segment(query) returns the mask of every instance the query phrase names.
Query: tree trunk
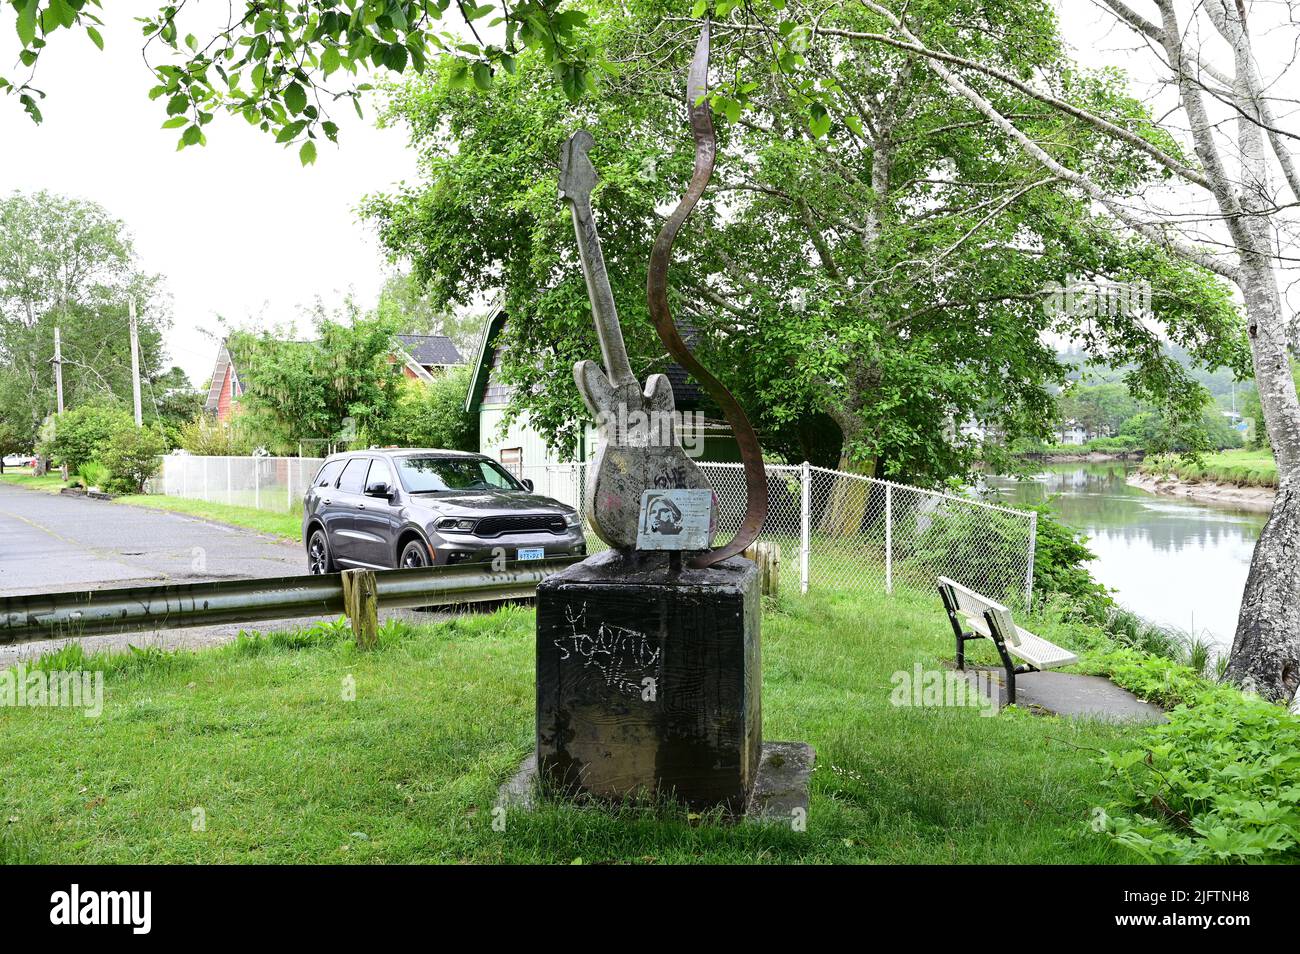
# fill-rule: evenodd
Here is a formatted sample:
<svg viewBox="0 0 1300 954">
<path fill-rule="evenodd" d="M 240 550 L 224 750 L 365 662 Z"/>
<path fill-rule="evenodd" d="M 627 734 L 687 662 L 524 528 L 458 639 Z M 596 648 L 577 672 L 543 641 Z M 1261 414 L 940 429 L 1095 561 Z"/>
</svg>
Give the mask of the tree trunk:
<svg viewBox="0 0 1300 954">
<path fill-rule="evenodd" d="M 1278 465 L 1279 487 L 1271 512 L 1254 552 L 1230 657 L 1228 678 L 1274 702 L 1290 702 L 1300 685 L 1300 404 L 1290 366 L 1286 332 L 1275 276 L 1263 253 L 1245 267 L 1242 282 L 1255 375 L 1268 433 Z M 1254 234 L 1252 244 L 1267 240 L 1266 235 Z"/>
<path fill-rule="evenodd" d="M 1275 504 L 1255 548 L 1231 653 L 1228 675 L 1230 680 L 1273 701 L 1288 702 L 1295 694 L 1300 683 L 1300 549 L 1300 491 L 1293 474 L 1281 480 Z"/>
<path fill-rule="evenodd" d="M 866 517 L 873 485 L 868 482 L 837 477 L 819 524 L 820 533 L 841 538 L 859 534 Z M 843 472 L 873 476 L 874 466 L 870 464 L 865 466 L 856 464 L 842 455 L 837 468 Z"/>
</svg>

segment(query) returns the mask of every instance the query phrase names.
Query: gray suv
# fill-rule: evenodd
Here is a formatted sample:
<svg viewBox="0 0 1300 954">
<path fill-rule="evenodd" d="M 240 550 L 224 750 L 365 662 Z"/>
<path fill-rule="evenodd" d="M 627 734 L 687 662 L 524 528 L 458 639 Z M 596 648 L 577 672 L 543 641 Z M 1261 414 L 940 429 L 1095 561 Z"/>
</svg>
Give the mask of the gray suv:
<svg viewBox="0 0 1300 954">
<path fill-rule="evenodd" d="M 303 534 L 310 574 L 330 573 L 346 567 L 405 568 L 490 561 L 499 556 L 511 561 L 586 554 L 586 543 L 579 514 L 570 506 L 534 493 L 531 480 L 518 480 L 493 459 L 479 454 L 429 449 L 375 449 L 336 454 L 325 460 L 304 498 Z"/>
</svg>

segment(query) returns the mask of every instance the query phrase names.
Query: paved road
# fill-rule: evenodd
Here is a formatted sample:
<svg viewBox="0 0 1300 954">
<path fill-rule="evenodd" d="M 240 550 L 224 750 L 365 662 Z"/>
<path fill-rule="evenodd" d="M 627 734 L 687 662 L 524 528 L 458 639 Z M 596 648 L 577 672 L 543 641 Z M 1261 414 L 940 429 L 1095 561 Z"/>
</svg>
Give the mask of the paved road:
<svg viewBox="0 0 1300 954">
<path fill-rule="evenodd" d="M 156 582 L 190 582 L 222 579 L 298 575 L 306 573 L 305 557 L 300 545 L 244 529 L 225 526 L 177 514 L 95 500 L 39 492 L 0 483 L 0 595 L 138 585 Z M 79 640 L 88 650 L 127 646 L 194 647 L 229 641 L 242 629 L 270 629 L 301 625 L 312 620 L 289 620 L 243 625 L 232 624 L 120 636 L 87 637 Z M 0 648 L 0 668 L 50 651 L 60 643 L 51 641 Z M 421 612 L 411 617 L 426 622 L 438 617 Z M 384 615 L 411 616 L 409 610 Z"/>
<path fill-rule="evenodd" d="M 265 535 L 163 511 L 33 491 L 0 483 L 0 595 L 168 581 L 175 582 L 305 574 L 306 560 L 300 546 Z"/>
</svg>

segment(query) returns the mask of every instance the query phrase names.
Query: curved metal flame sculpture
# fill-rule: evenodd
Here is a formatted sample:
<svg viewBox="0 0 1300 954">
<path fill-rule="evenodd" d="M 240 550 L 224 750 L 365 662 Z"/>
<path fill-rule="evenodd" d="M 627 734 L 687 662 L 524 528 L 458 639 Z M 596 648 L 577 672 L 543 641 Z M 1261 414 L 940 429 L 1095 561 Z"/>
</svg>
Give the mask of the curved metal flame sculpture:
<svg viewBox="0 0 1300 954">
<path fill-rule="evenodd" d="M 756 539 L 766 515 L 768 499 L 766 475 L 758 438 L 746 414 L 729 390 L 698 361 L 683 340 L 672 317 L 667 298 L 667 278 L 672 246 L 682 226 L 702 196 L 712 175 L 716 154 L 716 137 L 706 96 L 710 41 L 710 24 L 705 20 L 688 75 L 687 90 L 688 115 L 695 143 L 694 171 L 686 192 L 658 235 L 651 253 L 647 291 L 649 311 L 660 339 L 673 358 L 702 384 L 720 407 L 732 428 L 742 456 L 747 494 L 746 513 L 736 536 L 726 544 L 704 552 L 691 561 L 692 567 L 707 567 L 743 551 Z"/>
</svg>

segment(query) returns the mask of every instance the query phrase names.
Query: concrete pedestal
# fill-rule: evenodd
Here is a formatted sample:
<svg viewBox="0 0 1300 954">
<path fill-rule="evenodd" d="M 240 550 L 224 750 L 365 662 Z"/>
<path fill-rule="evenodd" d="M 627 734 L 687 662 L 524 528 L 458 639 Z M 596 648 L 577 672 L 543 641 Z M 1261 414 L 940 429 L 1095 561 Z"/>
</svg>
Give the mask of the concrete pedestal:
<svg viewBox="0 0 1300 954">
<path fill-rule="evenodd" d="M 617 800 L 631 795 L 672 796 L 696 809 L 723 805 L 733 812 L 744 812 L 761 762 L 760 596 L 757 569 L 749 560 L 733 559 L 704 570 L 672 570 L 667 553 L 622 555 L 608 550 L 546 579 L 537 591 L 537 771 L 544 791 Z"/>
</svg>

